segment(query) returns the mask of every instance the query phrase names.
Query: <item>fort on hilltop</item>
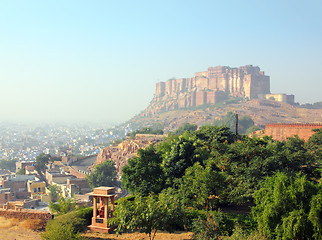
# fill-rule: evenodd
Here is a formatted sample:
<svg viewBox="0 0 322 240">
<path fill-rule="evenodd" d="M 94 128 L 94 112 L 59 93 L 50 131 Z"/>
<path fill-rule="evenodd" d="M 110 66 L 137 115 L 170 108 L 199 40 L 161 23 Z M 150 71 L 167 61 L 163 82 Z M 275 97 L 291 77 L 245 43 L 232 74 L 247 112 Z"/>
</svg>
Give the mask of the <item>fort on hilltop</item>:
<svg viewBox="0 0 322 240">
<path fill-rule="evenodd" d="M 171 79 L 165 82 L 161 82 L 157 83 L 154 97 L 147 111 L 151 113 L 172 110 L 180 108 L 194 107 L 206 104 L 214 104 L 229 97 L 241 97 L 249 99 L 259 98 L 260 99 L 267 99 L 294 104 L 294 95 L 278 94 L 270 94 L 270 77 L 265 75 L 265 73 L 257 66 L 247 65 L 237 68 L 233 68 L 226 66 L 209 67 L 208 71 L 195 73 L 194 77 L 189 78 Z"/>
</svg>

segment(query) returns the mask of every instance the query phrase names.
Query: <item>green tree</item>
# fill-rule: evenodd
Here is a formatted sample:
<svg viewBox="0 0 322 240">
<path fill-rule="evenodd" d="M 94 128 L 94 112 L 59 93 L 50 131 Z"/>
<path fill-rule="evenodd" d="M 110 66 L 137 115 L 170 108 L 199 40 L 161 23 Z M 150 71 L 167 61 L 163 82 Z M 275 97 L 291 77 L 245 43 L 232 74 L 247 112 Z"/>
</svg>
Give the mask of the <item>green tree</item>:
<svg viewBox="0 0 322 240">
<path fill-rule="evenodd" d="M 166 178 L 166 182 L 168 186 L 172 186 L 175 179 L 179 179 L 185 174 L 185 170 L 189 167 L 194 165 L 194 163 L 198 162 L 203 163 L 204 158 L 204 154 L 199 151 L 198 142 L 187 135 L 184 134 L 172 139 L 170 143 L 170 149 L 163 154 L 163 161 L 162 165 L 164 173 Z"/>
<path fill-rule="evenodd" d="M 259 190 L 255 192 L 254 197 L 256 206 L 252 208 L 253 215 L 258 224 L 258 227 L 261 233 L 270 239 L 283 239 L 287 240 L 296 239 L 322 239 L 321 223 L 322 217 L 321 212 L 322 210 L 320 201 L 321 197 L 321 185 L 307 180 L 306 176 L 300 176 L 299 174 L 295 177 L 289 177 L 284 173 L 277 173 L 276 175 L 266 178 Z"/>
<path fill-rule="evenodd" d="M 199 129 L 199 130 L 195 132 L 196 137 L 201 140 L 204 144 L 210 147 L 211 146 L 215 146 L 222 143 L 229 144 L 233 143 L 236 139 L 237 137 L 228 127 L 220 126 L 204 126 Z"/>
<path fill-rule="evenodd" d="M 236 132 L 236 114 L 232 112 L 227 112 L 226 116 L 223 119 L 219 120 L 215 120 L 214 123 L 215 126 L 225 126 L 229 128 L 230 128 L 231 131 Z M 253 127 L 254 126 L 254 122 L 250 116 L 245 115 L 238 118 L 238 133 L 241 134 L 245 134 L 249 128 Z"/>
<path fill-rule="evenodd" d="M 255 126 L 252 126 L 248 128 L 247 127 L 246 134 L 250 134 L 256 131 L 261 130 L 261 128 L 257 126 L 253 125 Z"/>
<path fill-rule="evenodd" d="M 46 164 L 48 164 L 51 160 L 51 156 L 50 154 L 46 154 L 42 153 L 36 157 L 36 166 L 38 169 L 39 170 L 44 171 L 46 168 Z"/>
<path fill-rule="evenodd" d="M 178 225 L 182 225 L 183 213 L 181 206 L 178 200 L 172 195 L 168 195 L 160 194 L 158 198 L 154 193 L 146 197 L 136 196 L 134 201 L 120 200 L 116 209 L 115 214 L 116 218 L 111 220 L 113 223 L 117 223 L 118 226 L 116 230 L 119 234 L 126 230 L 139 230 L 144 233 L 148 234 L 150 239 L 154 239 L 157 230 L 161 230 L 171 232 L 173 232 Z"/>
<path fill-rule="evenodd" d="M 245 115 L 245 116 L 240 117 L 238 121 L 238 132 L 241 134 L 245 134 L 248 130 L 248 129 L 253 127 L 254 126 L 254 122 L 250 116 Z"/>
<path fill-rule="evenodd" d="M 55 185 L 50 185 L 48 188 L 48 189 L 50 192 L 51 201 L 54 202 L 55 202 L 59 199 L 60 195 L 60 193 L 61 189 L 59 185 L 53 184 Z"/>
<path fill-rule="evenodd" d="M 91 188 L 94 188 L 100 186 L 110 186 L 114 185 L 114 180 L 116 176 L 116 172 L 115 165 L 114 161 L 110 160 L 108 160 L 100 164 L 96 165 L 93 171 L 90 175 L 87 176 L 87 180 Z"/>
<path fill-rule="evenodd" d="M 196 124 L 184 123 L 183 125 L 178 128 L 175 132 L 176 135 L 179 135 L 185 132 L 186 131 L 193 131 L 197 130 L 198 126 Z"/>
<path fill-rule="evenodd" d="M 128 160 L 128 164 L 122 168 L 122 183 L 123 187 L 133 193 L 139 193 L 146 196 L 153 192 L 159 194 L 164 187 L 164 175 L 163 171 L 161 167 L 162 159 L 160 154 L 156 150 L 155 146 L 151 145 L 145 149 L 138 149 L 138 155 Z"/>
<path fill-rule="evenodd" d="M 25 168 L 22 168 L 15 174 L 20 175 L 25 175 Z"/>
<path fill-rule="evenodd" d="M 200 218 L 196 219 L 193 223 L 194 230 L 194 234 L 192 238 L 194 240 L 221 240 L 223 236 L 228 235 L 227 228 L 228 225 L 232 226 L 233 224 L 232 222 L 228 221 L 228 220 L 222 212 L 218 211 L 219 212 L 211 212 L 207 213 L 207 217 L 206 219 Z"/>
<path fill-rule="evenodd" d="M 74 199 L 63 198 L 62 196 L 61 196 L 58 201 L 59 202 L 55 203 L 51 201 L 49 203 L 49 208 L 51 212 L 51 213 L 55 214 L 55 213 L 59 215 L 68 213 L 69 212 L 74 209 L 75 209 L 76 205 L 76 203 Z"/>
<path fill-rule="evenodd" d="M 185 174 L 183 177 L 177 180 L 178 190 L 179 197 L 184 205 L 188 207 L 192 207 L 200 209 L 211 208 L 217 206 L 218 200 L 224 188 L 224 177 L 218 171 L 218 169 L 214 170 L 210 163 L 205 167 L 201 166 L 197 161 L 193 166 L 186 169 Z"/>
<path fill-rule="evenodd" d="M 306 144 L 306 148 L 310 150 L 313 154 L 315 157 L 316 161 L 320 164 L 322 164 L 322 128 L 318 129 L 314 129 L 315 134 L 310 137 Z"/>
<path fill-rule="evenodd" d="M 1 161 L 0 159 L 0 169 L 5 169 L 11 171 L 15 171 L 16 167 L 16 162 L 18 161 L 13 159 L 9 160 L 2 159 Z"/>
</svg>

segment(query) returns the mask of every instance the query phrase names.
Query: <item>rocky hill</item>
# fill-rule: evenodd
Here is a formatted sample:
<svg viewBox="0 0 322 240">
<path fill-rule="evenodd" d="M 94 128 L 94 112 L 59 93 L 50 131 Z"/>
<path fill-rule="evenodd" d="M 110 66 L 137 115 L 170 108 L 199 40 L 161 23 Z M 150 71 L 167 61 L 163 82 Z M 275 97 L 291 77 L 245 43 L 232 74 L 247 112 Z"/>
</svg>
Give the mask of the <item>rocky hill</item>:
<svg viewBox="0 0 322 240">
<path fill-rule="evenodd" d="M 237 113 L 241 116 L 247 115 L 252 117 L 256 125 L 264 128 L 266 124 L 271 123 L 322 123 L 322 109 L 311 109 L 301 108 L 297 106 L 286 103 L 273 101 L 274 100 L 263 100 L 255 99 L 250 101 L 240 100 L 233 101 L 229 100 L 213 105 L 205 105 L 194 108 L 180 109 L 164 112 L 152 114 L 149 117 L 144 114 L 137 115 L 128 122 L 133 126 L 139 128 L 143 126 L 155 126 L 164 125 L 164 132 L 174 131 L 185 122 L 194 123 L 200 126 L 207 124 L 212 124 L 215 119 L 222 119 L 229 111 Z"/>
<path fill-rule="evenodd" d="M 121 175 L 121 171 L 123 166 L 127 164 L 127 160 L 135 156 L 140 148 L 145 148 L 151 144 L 156 144 L 163 140 L 165 136 L 163 135 L 141 134 L 137 134 L 134 139 L 128 138 L 116 146 L 111 146 L 103 148 L 100 152 L 97 157 L 96 164 L 99 164 L 107 160 L 113 160 L 115 163 L 118 175 Z"/>
<path fill-rule="evenodd" d="M 209 67 L 208 71 L 200 72 L 196 72 L 192 78 L 170 79 L 165 82 L 160 82 L 156 84 L 156 88 L 154 96 L 149 106 L 141 113 L 133 118 L 128 122 L 133 128 L 161 126 L 165 132 L 174 130 L 185 122 L 197 124 L 199 126 L 206 124 L 210 124 L 216 119 L 221 119 L 229 111 L 237 113 L 241 116 L 248 115 L 254 120 L 255 124 L 263 128 L 268 123 L 291 123 L 322 122 L 322 110 L 301 108 L 294 103 L 294 95 L 280 94 L 274 94 L 270 92 L 270 77 L 265 74 L 258 66 L 247 65 L 237 68 L 233 68 L 226 66 Z"/>
</svg>

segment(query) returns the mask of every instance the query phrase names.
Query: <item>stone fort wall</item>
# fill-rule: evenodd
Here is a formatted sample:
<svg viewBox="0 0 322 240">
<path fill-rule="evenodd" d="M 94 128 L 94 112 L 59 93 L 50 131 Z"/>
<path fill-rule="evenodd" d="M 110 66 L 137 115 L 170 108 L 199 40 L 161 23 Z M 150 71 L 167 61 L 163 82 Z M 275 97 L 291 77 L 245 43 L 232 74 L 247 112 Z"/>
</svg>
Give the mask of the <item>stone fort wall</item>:
<svg viewBox="0 0 322 240">
<path fill-rule="evenodd" d="M 265 135 L 272 136 L 273 140 L 278 140 L 280 141 L 285 140 L 289 137 L 295 136 L 296 135 L 300 138 L 305 140 L 306 142 L 315 132 L 312 130 L 315 129 L 322 128 L 322 123 L 302 124 L 298 123 L 290 124 L 282 123 L 279 123 L 275 124 L 267 124 L 265 127 Z"/>
<path fill-rule="evenodd" d="M 197 72 L 193 78 L 171 79 L 165 82 L 160 82 L 156 84 L 155 96 L 156 98 L 168 95 L 177 95 L 180 93 L 189 92 L 212 91 L 221 91 L 234 96 L 241 96 L 250 98 L 257 97 L 258 94 L 270 93 L 270 78 L 261 71 L 259 67 L 255 67 L 251 65 L 247 65 L 239 68 L 232 68 L 225 66 L 209 67 L 207 72 Z M 207 92 L 203 92 L 202 95 L 207 95 Z"/>
<path fill-rule="evenodd" d="M 46 223 L 52 219 L 53 219 L 53 215 L 48 212 L 44 212 L 32 210 L 29 211 L 25 210 L 16 211 L 14 210 L 8 210 L 0 209 L 0 216 L 5 218 L 8 219 L 14 218 L 19 220 L 34 219 L 38 219 L 42 220 L 43 228 L 46 224 Z"/>
<path fill-rule="evenodd" d="M 239 67 L 240 68 L 232 68 L 225 66 L 209 67 L 208 71 L 195 73 L 194 77 L 189 78 L 171 79 L 165 82 L 160 82 L 156 84 L 155 95 L 147 111 L 151 113 L 155 112 L 174 110 L 174 109 L 183 108 L 194 107 L 206 104 L 214 104 L 220 101 L 227 99 L 228 95 L 238 97 L 256 98 L 261 94 L 270 94 L 270 77 L 265 75 L 263 71 L 260 71 L 260 68 L 250 65 Z"/>
</svg>

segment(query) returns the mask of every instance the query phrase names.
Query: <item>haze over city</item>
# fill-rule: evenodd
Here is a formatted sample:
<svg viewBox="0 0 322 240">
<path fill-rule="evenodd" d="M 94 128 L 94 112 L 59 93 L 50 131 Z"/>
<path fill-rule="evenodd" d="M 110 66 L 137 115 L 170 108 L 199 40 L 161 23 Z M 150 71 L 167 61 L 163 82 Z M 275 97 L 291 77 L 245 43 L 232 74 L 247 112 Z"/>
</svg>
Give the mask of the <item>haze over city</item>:
<svg viewBox="0 0 322 240">
<path fill-rule="evenodd" d="M 152 100 L 156 83 L 173 78 L 192 77 L 195 72 L 206 71 L 208 67 L 217 65 L 236 67 L 251 64 L 260 67 L 271 80 L 271 92 L 293 94 L 297 103 L 312 103 L 321 101 L 322 75 L 320 68 L 322 63 L 322 17 L 320 13 L 322 6 L 321 1 L 229 1 L 163 1 L 159 2 L 141 1 L 9 1 L 0 1 L 0 49 L 1 79 L 0 106 L 0 121 L 24 121 L 35 122 L 58 121 L 123 122 L 145 109 Z"/>
</svg>

